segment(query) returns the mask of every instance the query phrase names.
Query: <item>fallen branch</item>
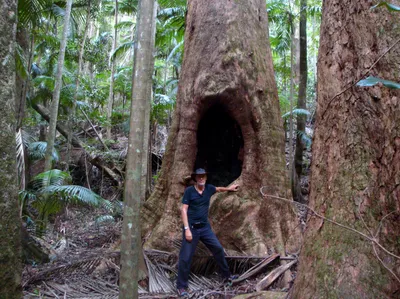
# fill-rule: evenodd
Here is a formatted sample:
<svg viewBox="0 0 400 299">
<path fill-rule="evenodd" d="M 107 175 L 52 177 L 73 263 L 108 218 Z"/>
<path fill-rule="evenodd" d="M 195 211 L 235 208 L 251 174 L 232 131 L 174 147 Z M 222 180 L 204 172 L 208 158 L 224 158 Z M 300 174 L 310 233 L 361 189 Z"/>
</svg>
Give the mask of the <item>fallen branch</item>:
<svg viewBox="0 0 400 299">
<path fill-rule="evenodd" d="M 72 135 L 72 144 L 76 147 L 81 148 L 84 153 L 87 157 L 90 163 L 95 166 L 102 170 L 111 178 L 117 183 L 120 188 L 123 182 L 120 176 L 111 169 L 104 165 L 100 157 L 92 155 L 86 151 L 84 145 L 76 136 Z M 36 111 L 48 122 L 50 121 L 50 114 L 46 107 L 36 103 L 32 103 L 32 108 Z M 58 122 L 56 126 L 57 131 L 61 133 L 65 138 L 69 138 L 68 137 L 69 130 L 62 125 Z"/>
<path fill-rule="evenodd" d="M 233 281 L 233 284 L 236 284 L 249 278 L 257 274 L 262 271 L 264 267 L 265 267 L 272 262 L 280 257 L 280 255 L 278 254 L 274 254 L 272 255 L 248 270 L 244 273 L 237 279 Z"/>
<path fill-rule="evenodd" d="M 94 131 L 99 140 L 103 146 L 105 150 L 109 151 L 109 149 L 102 139 L 98 132 L 97 131 L 95 127 L 87 115 L 81 107 L 80 108 L 81 112 L 82 112 L 87 120 Z"/>
<path fill-rule="evenodd" d="M 295 264 L 297 263 L 297 260 L 295 260 L 291 262 L 281 266 L 277 268 L 272 271 L 265 277 L 260 281 L 257 283 L 256 287 L 256 291 L 259 292 L 267 288 L 274 283 L 276 279 L 280 277 L 283 273 L 289 269 Z"/>
</svg>

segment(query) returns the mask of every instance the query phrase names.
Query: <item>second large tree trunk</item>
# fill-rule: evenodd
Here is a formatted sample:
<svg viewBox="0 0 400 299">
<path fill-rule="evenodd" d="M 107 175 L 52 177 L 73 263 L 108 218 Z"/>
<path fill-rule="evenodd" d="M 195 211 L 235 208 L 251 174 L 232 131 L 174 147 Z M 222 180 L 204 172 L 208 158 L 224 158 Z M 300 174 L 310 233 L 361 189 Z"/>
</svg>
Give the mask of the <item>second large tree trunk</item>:
<svg viewBox="0 0 400 299">
<path fill-rule="evenodd" d="M 365 75 L 372 75 L 390 80 L 399 81 L 398 71 L 400 67 L 400 46 L 399 42 L 389 53 L 383 55 L 400 37 L 398 14 L 389 13 L 384 7 L 370 11 L 371 1 L 330 0 L 324 2 L 321 32 L 321 43 L 318 62 L 318 104 L 311 173 L 310 205 L 322 215 L 354 228 L 375 239 L 395 255 L 400 256 L 399 230 L 400 226 L 400 92 L 380 86 L 369 88 L 355 87 L 354 82 Z M 294 291 L 295 298 L 400 298 L 400 283 L 393 274 L 400 276 L 400 260 L 384 252 L 375 244 L 357 234 L 317 218 L 309 220 L 300 261 L 300 265 Z"/>
<path fill-rule="evenodd" d="M 196 167 L 205 167 L 209 172 L 209 183 L 219 186 L 228 185 L 234 181 L 240 184 L 240 192 L 219 194 L 213 197 L 210 216 L 214 228 L 224 247 L 238 251 L 264 255 L 276 250 L 284 254 L 284 244 L 288 245 L 289 232 L 294 226 L 295 218 L 290 206 L 268 199 L 262 199 L 259 190 L 260 186 L 266 186 L 270 194 L 285 196 L 289 193 L 288 176 L 285 168 L 284 145 L 284 135 L 268 37 L 268 26 L 264 0 L 237 1 L 221 0 L 194 0 L 188 2 L 184 57 L 175 113 L 161 172 L 155 191 L 144 205 L 142 219 L 144 236 L 147 240 L 146 246 L 169 250 L 173 248 L 172 240 L 181 236 L 180 202 L 186 185 L 186 179 Z"/>
</svg>

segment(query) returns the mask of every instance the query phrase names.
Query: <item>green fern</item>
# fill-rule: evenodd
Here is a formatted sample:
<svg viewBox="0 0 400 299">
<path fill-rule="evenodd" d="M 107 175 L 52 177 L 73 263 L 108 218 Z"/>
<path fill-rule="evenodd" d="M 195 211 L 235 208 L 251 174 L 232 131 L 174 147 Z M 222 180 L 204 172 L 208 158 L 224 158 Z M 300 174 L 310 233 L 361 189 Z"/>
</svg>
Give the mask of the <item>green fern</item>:
<svg viewBox="0 0 400 299">
<path fill-rule="evenodd" d="M 294 109 L 292 112 L 293 115 L 298 116 L 310 116 L 311 114 L 308 110 L 304 109 Z M 283 113 L 282 118 L 286 118 L 290 116 L 290 114 L 292 113 L 288 112 L 284 114 Z"/>
<path fill-rule="evenodd" d="M 112 214 L 114 211 L 114 207 L 112 203 L 104 199 L 100 196 L 89 189 L 82 186 L 73 185 L 69 185 L 72 179 L 69 173 L 56 169 L 54 169 L 49 171 L 41 173 L 34 177 L 30 183 L 27 190 L 21 191 L 19 195 L 22 210 L 24 213 L 28 204 L 37 210 L 38 217 L 35 220 L 37 227 L 37 231 L 40 235 L 45 230 L 48 218 L 50 215 L 58 213 L 67 204 L 81 204 L 94 207 L 103 207 Z"/>
</svg>

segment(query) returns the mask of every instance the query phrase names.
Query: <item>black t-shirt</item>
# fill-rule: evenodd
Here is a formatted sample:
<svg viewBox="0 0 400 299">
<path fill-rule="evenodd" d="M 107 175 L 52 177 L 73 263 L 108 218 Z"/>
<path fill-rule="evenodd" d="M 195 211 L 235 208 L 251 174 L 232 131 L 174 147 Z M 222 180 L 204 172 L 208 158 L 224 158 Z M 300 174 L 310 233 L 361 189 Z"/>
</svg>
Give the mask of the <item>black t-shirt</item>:
<svg viewBox="0 0 400 299">
<path fill-rule="evenodd" d="M 184 195 L 182 199 L 182 203 L 189 205 L 188 211 L 187 216 L 188 214 L 188 221 L 190 225 L 196 223 L 208 223 L 208 212 L 210 203 L 210 199 L 213 194 L 216 193 L 216 187 L 210 184 L 206 184 L 202 194 L 199 194 L 195 187 L 193 185 L 185 189 Z"/>
</svg>

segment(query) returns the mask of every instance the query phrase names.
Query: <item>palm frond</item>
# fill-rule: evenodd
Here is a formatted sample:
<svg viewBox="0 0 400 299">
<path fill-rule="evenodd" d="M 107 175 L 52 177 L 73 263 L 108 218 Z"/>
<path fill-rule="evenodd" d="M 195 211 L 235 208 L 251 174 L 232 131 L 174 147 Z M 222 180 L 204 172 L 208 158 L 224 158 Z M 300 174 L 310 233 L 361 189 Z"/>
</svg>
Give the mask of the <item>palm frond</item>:
<svg viewBox="0 0 400 299">
<path fill-rule="evenodd" d="M 50 185 L 43 190 L 43 193 L 52 194 L 58 194 L 63 201 L 78 204 L 86 204 L 90 206 L 98 207 L 102 205 L 108 205 L 104 199 L 89 189 L 82 186 L 74 185 Z"/>
<path fill-rule="evenodd" d="M 25 79 L 28 77 L 28 73 L 27 64 L 24 53 L 24 51 L 21 46 L 17 43 L 16 45 L 15 52 L 15 66 L 17 74 L 23 79 Z"/>
<path fill-rule="evenodd" d="M 22 216 L 24 210 L 25 210 L 27 203 L 29 203 L 34 202 L 37 198 L 36 194 L 30 190 L 22 190 L 20 191 L 19 192 L 19 196 L 18 196 L 20 203 L 20 209 L 21 211 L 20 216 Z"/>
<path fill-rule="evenodd" d="M 104 215 L 97 217 L 95 221 L 95 225 L 98 226 L 103 223 L 106 223 L 115 222 L 115 218 L 111 215 Z"/>
<path fill-rule="evenodd" d="M 306 116 L 310 116 L 311 114 L 308 110 L 304 109 L 294 109 L 292 112 L 293 115 L 300 116 L 298 115 Z M 282 118 L 286 118 L 290 116 L 290 114 L 292 113 L 288 112 L 284 114 L 283 113 Z"/>
<path fill-rule="evenodd" d="M 158 3 L 161 8 L 178 7 L 182 7 L 186 8 L 186 0 L 158 0 Z"/>
<path fill-rule="evenodd" d="M 173 49 L 168 56 L 166 61 L 169 62 L 171 59 L 175 54 L 178 50 L 181 51 L 183 51 L 184 40 L 183 40 L 177 44 Z"/>
<path fill-rule="evenodd" d="M 297 135 L 300 139 L 302 143 L 308 150 L 310 149 L 312 144 L 312 140 L 311 136 L 310 136 L 305 132 L 301 131 L 297 131 Z"/>
<path fill-rule="evenodd" d="M 118 46 L 112 54 L 111 52 L 111 59 L 112 61 L 117 58 L 128 53 L 129 52 L 133 52 L 134 47 L 134 43 L 133 41 L 129 41 Z"/>
<path fill-rule="evenodd" d="M 26 183 L 25 178 L 25 167 L 26 163 L 25 159 L 26 155 L 26 150 L 30 143 L 34 142 L 35 141 L 34 137 L 30 135 L 25 131 L 21 129 L 16 133 L 16 147 L 17 165 L 19 180 L 20 189 L 24 190 L 25 188 Z"/>
<path fill-rule="evenodd" d="M 18 0 L 18 25 L 23 28 L 35 27 L 39 25 L 43 12 L 48 8 L 51 1 L 49 0 Z"/>
<path fill-rule="evenodd" d="M 34 177 L 30 184 L 34 190 L 41 192 L 45 189 L 50 186 L 59 186 L 63 185 L 68 182 L 70 182 L 72 178 L 71 177 L 69 173 L 56 169 L 52 169 L 52 170 L 45 172 L 39 174 Z"/>
<path fill-rule="evenodd" d="M 122 21 L 120 22 L 116 25 L 117 30 L 118 29 L 131 28 L 136 24 L 132 21 Z"/>
<path fill-rule="evenodd" d="M 44 159 L 45 157 L 47 146 L 47 142 L 43 142 L 42 141 L 38 142 L 33 142 L 29 144 L 28 149 L 28 155 L 30 159 L 34 161 Z M 54 148 L 53 147 L 52 155 L 52 159 L 55 163 L 59 161 L 59 155 L 56 149 Z"/>
<path fill-rule="evenodd" d="M 48 89 L 49 91 L 53 91 L 54 89 L 55 82 L 54 78 L 49 76 L 39 75 L 40 76 L 36 76 L 32 81 L 34 84 L 36 86 Z"/>
</svg>

